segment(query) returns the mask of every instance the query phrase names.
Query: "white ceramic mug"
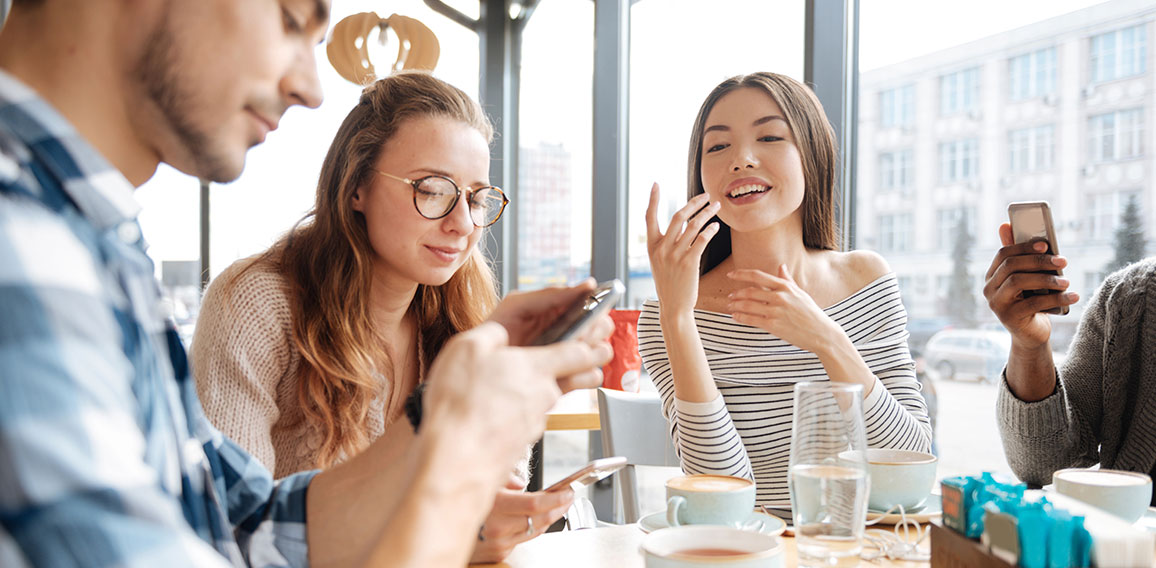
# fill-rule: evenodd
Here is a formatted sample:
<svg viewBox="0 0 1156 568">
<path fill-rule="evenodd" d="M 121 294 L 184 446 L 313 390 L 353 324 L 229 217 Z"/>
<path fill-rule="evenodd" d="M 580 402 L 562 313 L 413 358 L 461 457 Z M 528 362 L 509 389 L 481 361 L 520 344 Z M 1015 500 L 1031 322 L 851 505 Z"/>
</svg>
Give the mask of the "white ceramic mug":
<svg viewBox="0 0 1156 568">
<path fill-rule="evenodd" d="M 1152 493 L 1152 479 L 1146 474 L 1120 470 L 1088 469 L 1073 468 L 1056 471 L 1053 475 L 1053 486 L 1058 493 L 1084 502 L 1111 513 L 1130 523 L 1135 522 L 1145 513 L 1150 504 Z"/>
<path fill-rule="evenodd" d="M 680 476 L 672 478 L 666 482 L 667 508 L 667 524 L 672 527 L 703 524 L 737 526 L 745 522 L 753 513 L 756 495 L 754 483 L 747 479 L 723 475 L 700 474 Z"/>
<path fill-rule="evenodd" d="M 783 568 L 784 547 L 778 537 L 729 527 L 728 526 L 685 526 L 660 529 L 650 533 L 644 538 L 641 546 L 647 568 L 701 568 L 705 566 L 725 566 L 729 568 Z"/>
<path fill-rule="evenodd" d="M 922 505 L 930 493 L 936 479 L 937 458 L 933 454 L 915 451 L 871 448 L 866 450 L 867 472 L 870 478 L 870 486 L 868 502 L 869 509 L 877 511 L 886 511 L 897 505 L 902 505 L 907 512 Z"/>
</svg>

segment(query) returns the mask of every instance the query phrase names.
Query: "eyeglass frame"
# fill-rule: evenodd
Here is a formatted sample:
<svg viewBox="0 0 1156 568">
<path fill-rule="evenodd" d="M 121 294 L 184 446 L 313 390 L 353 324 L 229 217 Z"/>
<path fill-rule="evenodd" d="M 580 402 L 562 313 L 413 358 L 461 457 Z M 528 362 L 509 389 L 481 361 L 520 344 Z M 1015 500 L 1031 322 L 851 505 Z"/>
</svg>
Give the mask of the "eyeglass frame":
<svg viewBox="0 0 1156 568">
<path fill-rule="evenodd" d="M 416 210 L 424 219 L 435 220 L 445 218 L 455 209 L 464 191 L 466 194 L 467 208 L 472 195 L 480 191 L 490 189 L 495 190 L 502 196 L 502 205 L 493 221 L 485 225 L 479 225 L 470 214 L 471 221 L 475 227 L 484 228 L 491 226 L 499 220 L 504 212 L 505 207 L 509 204 L 510 200 L 503 190 L 496 186 L 489 185 L 474 189 L 463 189 L 452 179 L 446 176 L 438 174 L 432 174 L 413 180 L 403 177 L 396 176 L 374 168 L 370 169 L 376 173 L 385 177 L 411 185 L 413 189 L 412 199 Z M 419 184 L 430 178 L 438 178 L 448 181 L 456 190 L 454 200 L 444 213 L 436 217 L 431 217 L 422 212 L 417 203 L 417 193 Z"/>
</svg>

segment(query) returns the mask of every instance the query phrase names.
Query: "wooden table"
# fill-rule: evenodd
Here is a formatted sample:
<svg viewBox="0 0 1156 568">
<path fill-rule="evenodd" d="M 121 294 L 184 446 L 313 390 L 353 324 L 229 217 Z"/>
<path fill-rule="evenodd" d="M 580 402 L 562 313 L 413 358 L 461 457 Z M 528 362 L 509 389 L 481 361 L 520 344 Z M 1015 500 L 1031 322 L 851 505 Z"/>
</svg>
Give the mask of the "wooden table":
<svg viewBox="0 0 1156 568">
<path fill-rule="evenodd" d="M 505 568 L 575 567 L 588 568 L 640 568 L 644 566 L 644 559 L 640 550 L 641 542 L 645 535 L 636 524 L 544 534 L 530 541 L 518 545 L 504 563 L 489 566 Z M 906 568 L 927 567 L 928 563 L 905 561 L 891 561 L 884 559 L 871 563 L 863 561 L 860 566 L 871 567 L 877 566 Z M 794 538 L 781 537 L 785 546 L 784 567 L 793 567 L 797 565 L 797 555 Z M 924 546 L 929 545 L 925 539 Z"/>
<path fill-rule="evenodd" d="M 600 422 L 596 389 L 581 389 L 563 395 L 555 406 L 547 415 L 547 431 L 573 430 L 600 430 Z"/>
</svg>

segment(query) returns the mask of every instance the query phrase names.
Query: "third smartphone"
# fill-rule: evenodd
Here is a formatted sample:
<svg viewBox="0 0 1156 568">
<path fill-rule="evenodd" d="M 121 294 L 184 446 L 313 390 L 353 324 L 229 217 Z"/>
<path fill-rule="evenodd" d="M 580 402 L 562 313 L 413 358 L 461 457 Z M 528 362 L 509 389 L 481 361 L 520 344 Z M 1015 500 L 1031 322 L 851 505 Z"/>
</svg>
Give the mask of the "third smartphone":
<svg viewBox="0 0 1156 568">
<path fill-rule="evenodd" d="M 1044 240 L 1048 246 L 1046 254 L 1055 255 L 1059 254 L 1055 231 L 1049 205 L 1046 201 L 1032 201 L 1030 202 L 1016 202 L 1009 204 L 1008 209 L 1009 218 L 1013 234 L 1013 239 L 1016 244 L 1037 240 Z M 1043 294 L 1058 294 L 1059 290 L 1045 289 L 1043 290 L 1024 290 L 1024 297 Z M 1054 314 L 1065 315 L 1070 311 L 1066 305 L 1044 311 Z M 1062 271 L 1057 269 L 1042 272 L 1062 276 Z"/>
</svg>

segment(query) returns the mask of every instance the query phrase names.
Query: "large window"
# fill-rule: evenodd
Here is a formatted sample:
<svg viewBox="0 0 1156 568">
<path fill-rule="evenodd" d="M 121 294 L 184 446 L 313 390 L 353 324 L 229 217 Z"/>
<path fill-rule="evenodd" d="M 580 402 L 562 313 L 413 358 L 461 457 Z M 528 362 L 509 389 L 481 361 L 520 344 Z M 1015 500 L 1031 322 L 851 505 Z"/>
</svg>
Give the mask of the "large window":
<svg viewBox="0 0 1156 568">
<path fill-rule="evenodd" d="M 915 109 L 915 85 L 908 84 L 900 87 L 885 90 L 880 93 L 880 128 L 909 126 L 914 123 Z"/>
<path fill-rule="evenodd" d="M 1044 171 L 1052 168 L 1054 157 L 1054 126 L 1049 124 L 1034 127 L 1011 130 L 1008 135 L 1008 171 L 1013 174 Z"/>
<path fill-rule="evenodd" d="M 943 75 L 939 77 L 939 86 L 940 116 L 948 116 L 963 113 L 973 113 L 979 111 L 979 67 L 974 67 Z"/>
<path fill-rule="evenodd" d="M 518 289 L 533 289 L 572 282 L 589 275 L 591 259 L 592 100 L 594 5 L 587 0 L 552 0 L 538 5 L 526 26 L 523 38 L 519 119 L 518 191 L 511 206 L 517 206 Z M 564 43 L 569 49 L 558 51 L 549 47 Z"/>
<path fill-rule="evenodd" d="M 626 305 L 637 306 L 655 295 L 646 248 L 644 215 L 652 183 L 657 182 L 661 189 L 660 221 L 664 229 L 671 215 L 686 202 L 687 150 L 694 118 L 705 96 L 720 82 L 728 77 L 758 71 L 773 71 L 803 80 L 805 0 L 754 2 L 746 0 L 714 0 L 708 8 L 696 0 L 640 0 L 631 6 L 629 193 L 629 261 L 631 281 Z M 773 22 L 774 33 L 768 33 L 768 22 Z"/>
<path fill-rule="evenodd" d="M 1141 24 L 1097 35 L 1091 38 L 1090 56 L 1092 82 L 1104 82 L 1142 74 L 1145 70 L 1147 46 L 1145 25 Z"/>
<path fill-rule="evenodd" d="M 968 139 L 943 142 L 939 144 L 939 184 L 950 184 L 970 181 L 978 175 L 979 162 L 979 143 L 977 139 Z"/>
<path fill-rule="evenodd" d="M 1056 51 L 1053 46 L 1014 57 L 1009 60 L 1009 99 L 1014 101 L 1054 94 L 1056 87 Z"/>
<path fill-rule="evenodd" d="M 1052 318 L 1052 349 L 1065 352 L 1087 300 L 1102 280 L 1106 263 L 1116 255 L 1116 230 L 1121 227 L 1127 196 L 1137 194 L 1141 206 L 1137 217 L 1149 238 L 1156 233 L 1156 217 L 1150 210 L 1156 194 L 1156 157 L 1144 146 L 1152 140 L 1150 121 L 1156 95 L 1144 54 L 1150 57 L 1153 16 L 1149 5 L 1091 0 L 979 0 L 969 3 L 860 0 L 860 110 L 855 199 L 857 247 L 878 249 L 903 283 L 913 352 L 922 352 L 928 338 L 943 327 L 1001 329 L 983 298 L 983 278 L 1000 244 L 996 227 L 1006 220 L 1009 201 L 1049 200 L 1060 246 L 1070 265 L 1065 271 L 1082 297 L 1069 316 Z M 936 434 L 942 476 L 990 470 L 1009 471 L 995 421 L 996 386 L 940 378 L 931 364 L 922 377 L 947 404 L 939 404 Z M 900 134 L 883 125 L 885 93 L 903 85 L 913 85 L 916 104 L 933 104 L 933 112 L 917 112 Z M 885 168 L 898 148 L 912 148 L 914 178 L 908 199 L 899 200 L 887 189 Z M 902 250 L 900 210 L 911 215 L 910 250 Z M 1118 84 L 1087 89 L 1088 84 L 1130 78 Z M 967 236 L 957 230 L 964 215 Z"/>
<path fill-rule="evenodd" d="M 1143 155 L 1143 139 L 1144 135 L 1143 108 L 1136 108 L 1090 116 L 1088 126 L 1090 142 L 1089 149 L 1089 158 L 1091 162 L 1107 162 L 1135 158 Z"/>
</svg>

